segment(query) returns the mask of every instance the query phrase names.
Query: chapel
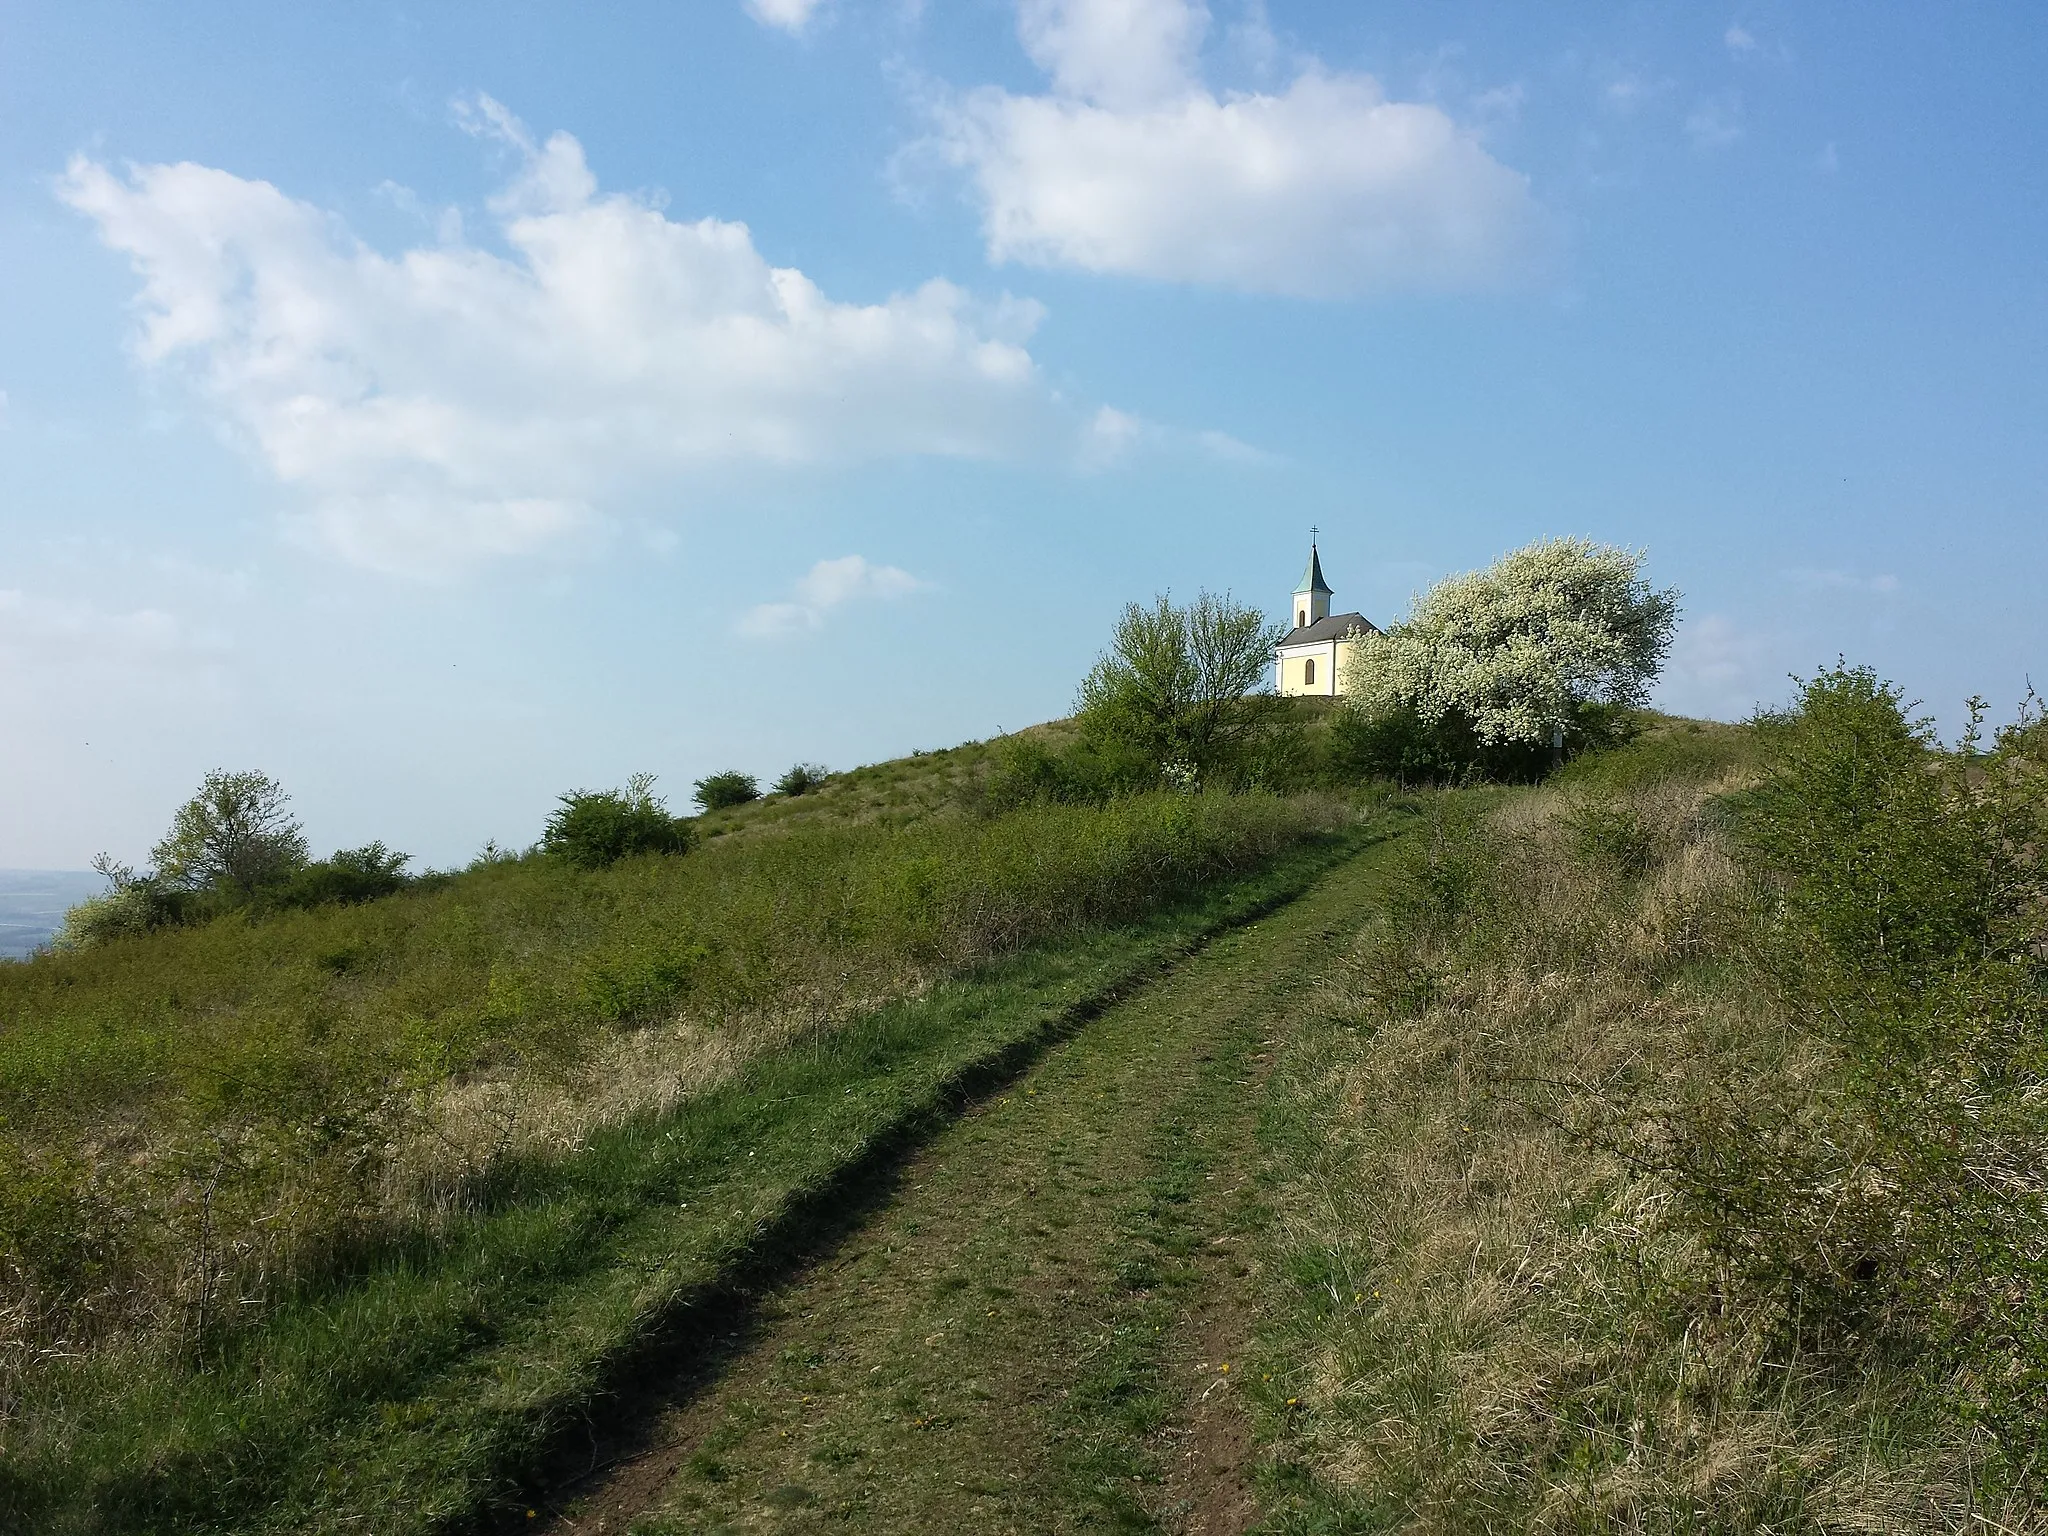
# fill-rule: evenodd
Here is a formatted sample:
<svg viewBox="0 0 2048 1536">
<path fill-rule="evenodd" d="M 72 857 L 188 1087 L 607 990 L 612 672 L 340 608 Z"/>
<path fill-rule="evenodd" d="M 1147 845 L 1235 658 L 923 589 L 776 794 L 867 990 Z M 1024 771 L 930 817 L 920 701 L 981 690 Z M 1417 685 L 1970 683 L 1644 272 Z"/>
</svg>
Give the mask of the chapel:
<svg viewBox="0 0 2048 1536">
<path fill-rule="evenodd" d="M 1331 614 L 1332 591 L 1325 580 L 1314 538 L 1306 572 L 1292 595 L 1290 607 L 1293 626 L 1276 647 L 1278 693 L 1284 696 L 1340 697 L 1344 655 L 1363 637 L 1380 631 L 1360 613 Z"/>
</svg>

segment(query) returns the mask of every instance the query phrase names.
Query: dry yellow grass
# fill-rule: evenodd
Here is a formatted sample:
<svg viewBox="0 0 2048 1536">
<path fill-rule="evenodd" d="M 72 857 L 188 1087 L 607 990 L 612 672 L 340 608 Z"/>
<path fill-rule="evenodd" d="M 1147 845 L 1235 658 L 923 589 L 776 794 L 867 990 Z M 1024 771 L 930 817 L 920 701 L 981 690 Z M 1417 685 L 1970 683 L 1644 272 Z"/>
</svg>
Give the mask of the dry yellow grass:
<svg viewBox="0 0 2048 1536">
<path fill-rule="evenodd" d="M 1316 1522 L 1343 1508 L 1404 1531 L 2032 1531 L 2048 1527 L 2031 1505 L 1978 1503 L 1969 1436 L 1943 1422 L 1920 1380 L 1873 1357 L 1849 1367 L 1802 1356 L 1795 1321 L 1767 1303 L 1742 1300 L 1677 1215 L 1659 1180 L 1630 1166 L 1628 1129 L 1666 1093 L 1716 1073 L 1774 1074 L 1793 1085 L 1816 1068 L 1770 1019 L 1771 997 L 1738 959 L 1743 877 L 1716 832 L 1711 805 L 1733 780 L 1669 779 L 1623 792 L 1544 790 L 1512 797 L 1461 829 L 1454 800 L 1417 879 L 1415 904 L 1373 917 L 1323 981 L 1320 1020 L 1277 1075 L 1284 1119 L 1296 1127 L 1271 1263 L 1298 1283 L 1299 1304 L 1267 1341 L 1293 1404 L 1275 1397 L 1278 1452 L 1307 1478 L 1280 1479 L 1283 1530 L 1350 1529 Z"/>
</svg>

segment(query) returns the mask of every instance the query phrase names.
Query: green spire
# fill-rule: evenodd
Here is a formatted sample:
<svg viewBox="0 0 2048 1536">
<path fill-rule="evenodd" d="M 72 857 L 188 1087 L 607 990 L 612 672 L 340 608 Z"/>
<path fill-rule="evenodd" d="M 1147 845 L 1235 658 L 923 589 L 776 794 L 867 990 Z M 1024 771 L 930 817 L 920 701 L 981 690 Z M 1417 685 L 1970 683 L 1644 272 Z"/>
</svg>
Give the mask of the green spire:
<svg viewBox="0 0 2048 1536">
<path fill-rule="evenodd" d="M 1308 594 L 1318 594 L 1329 595 L 1331 590 L 1326 583 L 1320 566 L 1319 555 L 1315 545 L 1312 541 L 1310 561 L 1301 582 L 1295 590 L 1295 595 Z"/>
</svg>

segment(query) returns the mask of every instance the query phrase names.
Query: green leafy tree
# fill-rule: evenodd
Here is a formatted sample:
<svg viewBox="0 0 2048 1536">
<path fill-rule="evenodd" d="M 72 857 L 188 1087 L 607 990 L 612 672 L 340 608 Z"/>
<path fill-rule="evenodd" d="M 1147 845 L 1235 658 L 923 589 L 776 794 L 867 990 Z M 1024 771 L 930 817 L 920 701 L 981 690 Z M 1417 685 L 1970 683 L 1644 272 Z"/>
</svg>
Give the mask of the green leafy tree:
<svg viewBox="0 0 2048 1536">
<path fill-rule="evenodd" d="M 822 786 L 829 777 L 829 771 L 820 764 L 798 762 L 786 771 L 775 783 L 774 792 L 793 797 L 808 793 Z"/>
<path fill-rule="evenodd" d="M 1383 634 L 1366 637 L 1350 651 L 1340 679 L 1352 707 L 1370 721 L 1411 717 L 1425 728 L 1448 726 L 1447 741 L 1466 734 L 1477 748 L 1547 747 L 1556 737 L 1600 723 L 1601 711 L 1641 707 L 1669 652 L 1679 609 L 1676 589 L 1655 589 L 1641 576 L 1646 554 L 1574 537 L 1539 541 L 1511 553 L 1487 569 L 1446 579 L 1419 598 L 1406 619 Z"/>
<path fill-rule="evenodd" d="M 289 810 L 289 797 L 278 783 L 262 773 L 215 771 L 207 775 L 198 793 L 176 811 L 170 829 L 152 851 L 158 880 L 173 888 L 191 891 L 213 891 L 247 900 L 260 889 L 286 881 L 307 862 L 308 850 L 303 831 Z"/>
<path fill-rule="evenodd" d="M 1280 701 L 1264 689 L 1281 631 L 1255 609 L 1205 591 L 1184 608 L 1162 595 L 1149 607 L 1129 603 L 1120 616 L 1109 648 L 1098 658 L 1081 685 L 1075 711 L 1084 746 L 1102 760 L 1134 759 L 1150 776 L 1183 782 L 1241 773 L 1264 739 L 1281 727 Z"/>
<path fill-rule="evenodd" d="M 634 774 L 623 790 L 578 791 L 563 795 L 545 826 L 541 843 L 543 852 L 582 869 L 602 868 L 631 855 L 646 853 L 685 853 L 692 844 L 692 830 L 688 821 L 667 813 L 664 802 L 653 794 L 654 774 Z"/>
<path fill-rule="evenodd" d="M 694 799 L 706 812 L 742 805 L 760 798 L 761 791 L 756 777 L 737 770 L 729 770 L 709 775 L 695 782 Z"/>
</svg>

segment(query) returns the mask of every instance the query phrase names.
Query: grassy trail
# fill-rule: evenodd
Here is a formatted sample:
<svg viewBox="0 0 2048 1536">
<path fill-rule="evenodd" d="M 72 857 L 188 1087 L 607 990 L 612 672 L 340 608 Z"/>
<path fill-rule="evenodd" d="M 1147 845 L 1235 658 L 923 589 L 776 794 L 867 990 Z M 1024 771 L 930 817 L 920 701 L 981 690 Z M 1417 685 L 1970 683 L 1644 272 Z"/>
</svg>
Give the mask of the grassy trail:
<svg viewBox="0 0 2048 1536">
<path fill-rule="evenodd" d="M 839 1248 L 735 1318 L 720 1361 L 670 1388 L 634 1443 L 599 1451 L 600 1468 L 568 1483 L 527 1525 L 558 1534 L 759 1531 L 1240 1531 L 1251 1522 L 1249 1433 L 1233 1401 L 1252 1317 L 1247 1266 L 1237 1255 L 1260 1220 L 1256 1134 L 1263 1072 L 1328 954 L 1343 946 L 1386 878 L 1388 843 L 1343 863 L 1303 896 L 1252 926 L 1225 935 L 1172 973 L 1109 1010 L 1002 1093 L 942 1133 L 904 1172 L 896 1197 Z"/>
</svg>

